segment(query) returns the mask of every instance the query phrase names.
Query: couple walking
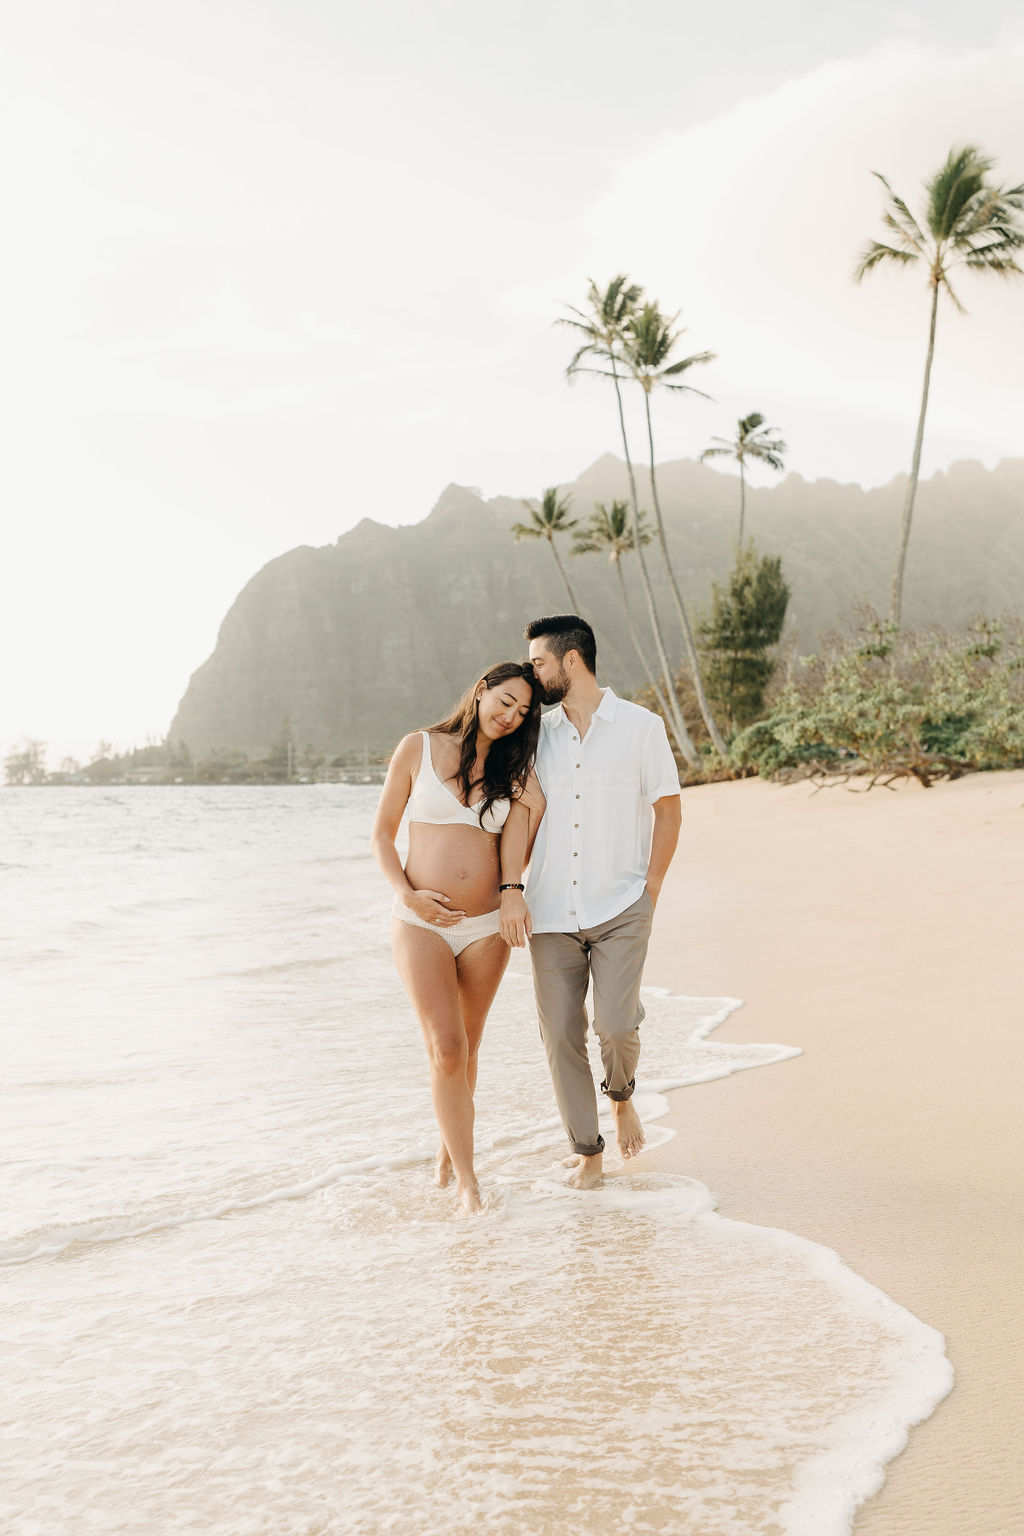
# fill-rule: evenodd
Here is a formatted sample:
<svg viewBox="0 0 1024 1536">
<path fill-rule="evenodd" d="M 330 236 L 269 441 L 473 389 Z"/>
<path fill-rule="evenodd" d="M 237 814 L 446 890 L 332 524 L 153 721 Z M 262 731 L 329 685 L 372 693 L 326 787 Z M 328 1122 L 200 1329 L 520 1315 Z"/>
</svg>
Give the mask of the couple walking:
<svg viewBox="0 0 1024 1536">
<path fill-rule="evenodd" d="M 473 1162 L 474 1094 L 480 1038 L 512 947 L 529 943 L 539 1019 L 559 1111 L 574 1154 L 573 1187 L 587 1189 L 600 1182 L 604 1141 L 598 1130 L 597 1096 L 586 1050 L 588 982 L 593 981 L 593 1016 L 620 1152 L 627 1158 L 641 1150 L 645 1137 L 632 1101 L 643 1011 L 639 992 L 656 900 L 679 838 L 679 778 L 661 718 L 597 684 L 594 630 L 577 614 L 536 619 L 528 625 L 529 663 L 503 662 L 484 673 L 445 720 L 402 739 L 392 758 L 373 829 L 373 851 L 395 892 L 391 938 L 397 967 L 420 1021 L 428 1053 L 433 1103 L 441 1135 L 435 1178 L 442 1187 L 455 1177 L 464 1214 L 481 1210 Z M 408 811 L 409 851 L 404 870 L 394 844 L 404 814 Z M 557 705 L 542 718 L 541 704 Z"/>
</svg>

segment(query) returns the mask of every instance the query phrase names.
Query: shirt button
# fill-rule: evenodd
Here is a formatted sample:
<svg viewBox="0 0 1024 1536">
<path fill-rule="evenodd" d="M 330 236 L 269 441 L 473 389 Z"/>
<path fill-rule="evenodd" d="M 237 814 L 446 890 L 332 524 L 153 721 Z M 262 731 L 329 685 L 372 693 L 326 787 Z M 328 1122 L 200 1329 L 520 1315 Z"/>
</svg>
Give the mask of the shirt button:
<svg viewBox="0 0 1024 1536">
<path fill-rule="evenodd" d="M 576 794 L 575 798 L 578 799 L 580 798 L 580 794 Z"/>
<path fill-rule="evenodd" d="M 578 857 L 578 852 L 574 851 L 573 853 L 573 857 Z"/>
<path fill-rule="evenodd" d="M 575 886 L 576 886 L 578 882 L 575 880 L 572 882 L 574 887 Z"/>
<path fill-rule="evenodd" d="M 581 765 L 578 761 L 575 766 L 578 770 L 581 766 Z"/>
<path fill-rule="evenodd" d="M 574 828 L 578 829 L 580 824 L 579 823 L 575 823 L 574 826 Z"/>
</svg>

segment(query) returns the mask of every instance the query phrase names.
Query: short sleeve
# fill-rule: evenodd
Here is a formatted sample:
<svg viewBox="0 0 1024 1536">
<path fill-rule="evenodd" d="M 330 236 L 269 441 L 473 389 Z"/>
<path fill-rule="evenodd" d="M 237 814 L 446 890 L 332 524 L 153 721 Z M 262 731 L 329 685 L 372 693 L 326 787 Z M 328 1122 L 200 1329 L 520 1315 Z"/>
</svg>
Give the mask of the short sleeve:
<svg viewBox="0 0 1024 1536">
<path fill-rule="evenodd" d="M 670 747 L 664 722 L 660 715 L 654 715 L 652 725 L 647 734 L 644 750 L 642 772 L 642 792 L 647 803 L 653 805 L 659 798 L 680 793 L 678 770 Z"/>
</svg>

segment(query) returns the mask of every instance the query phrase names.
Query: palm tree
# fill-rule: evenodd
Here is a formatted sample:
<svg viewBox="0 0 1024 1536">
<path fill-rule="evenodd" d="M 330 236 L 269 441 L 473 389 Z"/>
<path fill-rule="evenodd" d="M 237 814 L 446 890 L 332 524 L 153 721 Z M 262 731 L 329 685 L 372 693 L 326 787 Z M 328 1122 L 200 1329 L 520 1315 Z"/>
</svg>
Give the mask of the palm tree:
<svg viewBox="0 0 1024 1536">
<path fill-rule="evenodd" d="M 779 473 L 784 467 L 783 456 L 787 449 L 786 443 L 779 437 L 771 436 L 779 429 L 764 426 L 764 416 L 756 412 L 739 420 L 737 434 L 734 440 L 712 437 L 712 445 L 704 450 L 700 457 L 702 462 L 718 457 L 733 458 L 739 465 L 741 491 L 738 545 L 742 549 L 745 512 L 745 462 L 750 461 L 763 462 Z"/>
<path fill-rule="evenodd" d="M 555 538 L 555 533 L 566 533 L 577 526 L 578 520 L 570 517 L 571 497 L 559 498 L 557 487 L 550 487 L 544 491 L 539 508 L 524 499 L 522 504 L 530 514 L 530 523 L 515 523 L 511 530 L 517 543 L 524 539 L 544 539 L 548 542 L 569 598 L 571 610 L 579 613 L 579 608 L 557 549 Z"/>
<path fill-rule="evenodd" d="M 663 714 L 668 719 L 668 704 L 659 684 L 653 675 L 635 627 L 622 571 L 621 557 L 635 548 L 634 534 L 630 526 L 630 510 L 627 502 L 615 500 L 609 510 L 603 503 L 596 503 L 596 510 L 581 532 L 575 535 L 570 553 L 573 557 L 589 553 L 607 553 L 608 563 L 614 567 L 618 578 L 622 604 L 631 638 L 649 685 L 653 691 Z M 644 514 L 641 514 L 641 544 L 649 544 L 652 536 L 644 525 Z"/>
<path fill-rule="evenodd" d="M 668 682 L 674 674 L 669 662 L 640 537 L 640 511 L 622 404 L 623 350 L 625 331 L 642 297 L 642 289 L 629 281 L 625 274 L 618 274 L 602 293 L 591 279 L 588 283 L 587 309 L 566 305 L 570 313 L 557 322 L 576 331 L 580 343 L 565 372 L 570 382 L 581 372 L 595 373 L 613 380 L 624 452 L 630 488 L 634 535 L 646 605 L 661 672 Z M 686 727 L 674 688 L 667 688 L 667 719 L 682 755 L 691 768 L 698 765 L 698 755 Z M 586 358 L 608 363 L 608 368 L 585 366 Z"/>
<path fill-rule="evenodd" d="M 951 149 L 943 166 L 925 184 L 926 202 L 921 226 L 881 173 L 875 173 L 889 197 L 882 219 L 894 244 L 870 241 L 862 253 L 854 274 L 858 283 L 879 264 L 891 262 L 904 266 L 921 261 L 926 265 L 931 296 L 929 335 L 921 400 L 910 475 L 903 504 L 900 546 L 893 580 L 890 619 L 894 625 L 901 622 L 903 580 L 920 464 L 934 350 L 939 294 L 944 289 L 959 312 L 966 312 L 951 287 L 949 275 L 957 266 L 1005 277 L 1022 274 L 1013 254 L 1024 246 L 1024 230 L 1015 216 L 1024 208 L 1024 183 L 1007 190 L 993 185 L 987 179 L 994 162 L 974 145 Z"/>
<path fill-rule="evenodd" d="M 674 328 L 678 315 L 664 317 L 655 303 L 647 302 L 627 320 L 624 338 L 624 359 L 632 376 L 643 388 L 649 449 L 649 470 L 658 539 L 683 634 L 684 646 L 693 678 L 698 704 L 713 744 L 723 760 L 727 754 L 727 747 L 714 718 L 705 691 L 691 625 L 670 556 L 658 494 L 651 410 L 651 394 L 655 387 L 705 396 L 700 391 L 678 380 L 692 366 L 713 361 L 714 354 L 706 351 L 694 354 L 673 363 L 668 360 L 683 332 Z"/>
</svg>

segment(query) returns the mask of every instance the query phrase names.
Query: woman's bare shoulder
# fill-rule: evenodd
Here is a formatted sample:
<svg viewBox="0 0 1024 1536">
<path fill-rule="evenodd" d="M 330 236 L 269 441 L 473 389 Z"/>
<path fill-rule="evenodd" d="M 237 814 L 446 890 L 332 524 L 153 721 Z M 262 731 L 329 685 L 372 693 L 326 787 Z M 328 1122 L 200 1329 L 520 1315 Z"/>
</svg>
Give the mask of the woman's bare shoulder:
<svg viewBox="0 0 1024 1536">
<path fill-rule="evenodd" d="M 417 769 L 421 759 L 422 747 L 422 732 L 413 732 L 400 739 L 391 756 L 389 768 L 393 770 L 412 772 Z"/>
<path fill-rule="evenodd" d="M 403 736 L 396 746 L 392 755 L 393 759 L 400 757 L 407 757 L 419 753 L 422 749 L 422 732 L 416 731 Z"/>
</svg>

